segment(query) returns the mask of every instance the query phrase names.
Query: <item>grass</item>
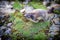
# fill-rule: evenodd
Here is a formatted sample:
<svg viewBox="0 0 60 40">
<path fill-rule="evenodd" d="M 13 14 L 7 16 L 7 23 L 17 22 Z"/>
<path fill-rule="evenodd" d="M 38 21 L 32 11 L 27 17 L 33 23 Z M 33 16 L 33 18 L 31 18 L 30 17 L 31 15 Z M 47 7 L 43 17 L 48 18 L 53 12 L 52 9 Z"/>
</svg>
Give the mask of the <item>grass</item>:
<svg viewBox="0 0 60 40">
<path fill-rule="evenodd" d="M 28 21 L 28 22 L 26 22 L 24 21 L 26 19 L 22 20 L 22 18 L 24 18 L 22 14 L 18 12 L 15 16 L 14 14 L 11 14 L 11 18 L 10 19 L 11 21 L 13 21 L 14 24 L 13 27 L 15 29 L 17 30 L 17 32 L 13 32 L 13 36 L 16 36 L 17 33 L 22 33 L 22 35 L 29 38 L 33 38 L 34 40 L 46 40 L 47 36 L 45 35 L 45 31 L 46 30 L 48 25 L 50 25 L 50 22 L 46 21 L 46 22 L 33 23 L 34 22 Z M 28 5 L 32 5 L 35 8 L 37 9 L 37 8 L 46 9 L 45 6 L 42 5 L 41 3 L 31 2 Z M 17 8 L 19 10 L 21 8 L 18 4 L 18 3 L 17 4 L 16 3 L 14 4 L 14 8 Z M 16 37 L 15 38 L 14 40 L 17 40 Z M 19 15 L 18 17 L 17 15 Z M 18 5 L 18 6 L 17 6 Z M 13 21 L 14 20 L 14 21 Z"/>
<path fill-rule="evenodd" d="M 31 2 L 27 5 L 30 5 L 34 7 L 36 9 L 46 9 L 46 8 L 43 4 L 42 6 L 42 2 Z"/>
<path fill-rule="evenodd" d="M 18 3 L 20 2 L 15 2 L 13 5 L 14 9 L 19 10 L 22 8 L 22 4 Z"/>
<path fill-rule="evenodd" d="M 40 39 L 41 38 L 42 40 L 45 39 L 46 35 L 45 35 L 44 30 L 46 30 L 47 29 L 47 25 L 49 25 L 49 22 L 34 23 L 29 21 L 29 22 L 25 22 L 20 18 L 15 16 L 14 17 L 15 18 L 14 23 L 15 25 L 13 26 L 15 30 L 16 29 L 19 33 L 23 33 L 24 36 L 29 37 L 32 36 L 34 39 Z M 38 31 L 43 30 L 41 32 Z M 38 33 L 38 34 L 35 34 L 35 33 Z M 40 34 L 40 33 L 43 33 L 43 34 Z M 16 32 L 15 32 L 17 34 Z M 42 38 L 41 37 L 42 37 Z"/>
</svg>

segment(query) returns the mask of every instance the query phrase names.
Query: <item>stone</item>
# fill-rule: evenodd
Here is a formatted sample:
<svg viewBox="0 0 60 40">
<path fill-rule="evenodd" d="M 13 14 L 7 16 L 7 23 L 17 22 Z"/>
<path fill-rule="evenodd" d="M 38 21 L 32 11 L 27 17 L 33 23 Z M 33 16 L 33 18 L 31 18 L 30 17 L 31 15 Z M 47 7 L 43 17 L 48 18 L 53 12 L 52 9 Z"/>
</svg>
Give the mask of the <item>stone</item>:
<svg viewBox="0 0 60 40">
<path fill-rule="evenodd" d="M 12 25 L 12 23 L 8 23 L 7 26 L 7 27 L 11 27 Z"/>
<path fill-rule="evenodd" d="M 10 3 L 6 1 L 2 1 L 1 3 L 1 7 L 0 8 L 1 12 L 5 13 L 10 13 L 8 14 L 13 13 L 15 12 L 15 9 L 10 9 L 13 8 L 12 4 L 10 4 Z M 3 12 L 3 11 L 4 11 L 5 12 Z"/>
<path fill-rule="evenodd" d="M 3 34 L 3 30 L 0 29 L 0 38 Z"/>
<path fill-rule="evenodd" d="M 11 29 L 9 27 L 5 32 L 6 35 L 10 35 L 11 33 Z"/>
</svg>

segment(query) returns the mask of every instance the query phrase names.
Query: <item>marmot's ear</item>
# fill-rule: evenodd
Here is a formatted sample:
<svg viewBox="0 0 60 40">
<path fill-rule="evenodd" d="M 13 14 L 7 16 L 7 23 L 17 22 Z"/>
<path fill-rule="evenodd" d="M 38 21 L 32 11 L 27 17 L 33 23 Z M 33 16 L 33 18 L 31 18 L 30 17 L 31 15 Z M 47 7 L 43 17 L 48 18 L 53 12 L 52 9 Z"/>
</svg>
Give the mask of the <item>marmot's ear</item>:
<svg viewBox="0 0 60 40">
<path fill-rule="evenodd" d="M 25 9 L 20 10 L 21 13 L 24 13 L 25 11 Z"/>
</svg>

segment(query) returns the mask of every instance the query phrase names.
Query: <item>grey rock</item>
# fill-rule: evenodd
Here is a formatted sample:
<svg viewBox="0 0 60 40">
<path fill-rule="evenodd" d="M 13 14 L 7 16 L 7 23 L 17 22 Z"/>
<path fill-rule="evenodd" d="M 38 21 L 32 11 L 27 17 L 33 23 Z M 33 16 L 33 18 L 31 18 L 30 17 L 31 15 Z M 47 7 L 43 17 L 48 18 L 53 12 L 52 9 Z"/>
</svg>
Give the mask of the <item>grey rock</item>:
<svg viewBox="0 0 60 40">
<path fill-rule="evenodd" d="M 9 23 L 8 22 L 7 27 L 11 27 L 13 23 Z"/>
<path fill-rule="evenodd" d="M 6 35 L 10 35 L 11 33 L 11 29 L 9 27 L 5 32 Z"/>
<path fill-rule="evenodd" d="M 3 34 L 3 32 L 0 28 L 0 38 Z"/>
</svg>

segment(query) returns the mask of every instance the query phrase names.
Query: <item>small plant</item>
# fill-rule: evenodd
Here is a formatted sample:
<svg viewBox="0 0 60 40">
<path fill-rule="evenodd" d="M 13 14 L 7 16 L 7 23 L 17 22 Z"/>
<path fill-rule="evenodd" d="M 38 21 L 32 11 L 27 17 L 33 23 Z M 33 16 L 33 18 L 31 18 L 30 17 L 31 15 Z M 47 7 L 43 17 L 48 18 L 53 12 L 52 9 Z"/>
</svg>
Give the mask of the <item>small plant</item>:
<svg viewBox="0 0 60 40">
<path fill-rule="evenodd" d="M 60 14 L 60 10 L 54 10 L 54 13 L 59 14 Z"/>
</svg>

